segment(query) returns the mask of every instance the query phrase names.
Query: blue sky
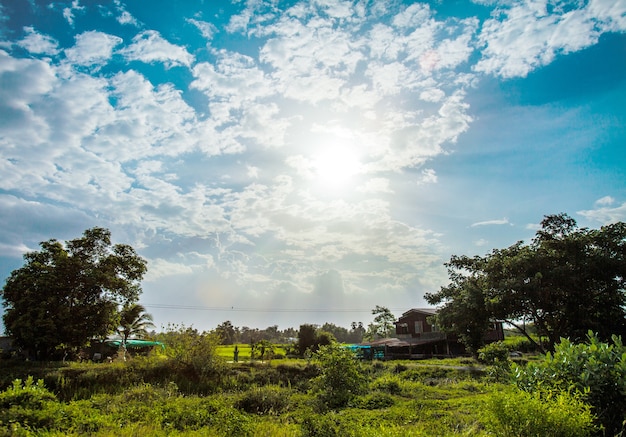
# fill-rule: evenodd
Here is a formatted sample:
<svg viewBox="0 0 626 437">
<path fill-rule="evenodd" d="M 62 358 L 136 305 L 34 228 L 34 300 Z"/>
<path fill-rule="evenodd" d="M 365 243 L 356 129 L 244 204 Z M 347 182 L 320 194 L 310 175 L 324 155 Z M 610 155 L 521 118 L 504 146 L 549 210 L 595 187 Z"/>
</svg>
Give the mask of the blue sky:
<svg viewBox="0 0 626 437">
<path fill-rule="evenodd" d="M 532 237 L 543 215 L 567 212 L 583 226 L 594 227 L 626 219 L 626 0 L 492 0 L 412 2 L 390 1 L 234 1 L 230 2 L 112 1 L 0 1 L 0 280 L 22 264 L 22 255 L 48 238 L 71 239 L 93 226 L 109 227 L 116 242 L 131 243 L 150 264 L 141 301 L 154 316 L 158 327 L 177 322 L 207 330 L 228 319 L 237 326 L 286 328 L 304 323 L 370 323 L 375 305 L 387 306 L 397 315 L 411 308 L 426 306 L 423 295 L 448 283 L 444 263 L 453 254 L 482 254 Z"/>
</svg>

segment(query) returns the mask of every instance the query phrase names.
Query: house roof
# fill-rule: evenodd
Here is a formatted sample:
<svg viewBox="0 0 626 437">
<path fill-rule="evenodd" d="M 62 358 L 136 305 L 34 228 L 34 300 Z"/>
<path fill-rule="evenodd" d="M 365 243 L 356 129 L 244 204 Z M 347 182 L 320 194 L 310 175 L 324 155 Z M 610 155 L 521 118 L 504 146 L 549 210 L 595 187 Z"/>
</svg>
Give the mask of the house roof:
<svg viewBox="0 0 626 437">
<path fill-rule="evenodd" d="M 436 343 L 442 341 L 442 338 L 437 338 L 417 339 L 413 338 L 409 339 L 386 338 L 360 344 L 362 346 L 377 347 L 385 346 L 392 347 L 401 347 L 414 346 L 432 343 Z"/>
<path fill-rule="evenodd" d="M 407 316 L 412 313 L 419 313 L 429 315 L 435 315 L 438 311 L 438 309 L 434 308 L 413 308 L 403 313 L 402 316 L 403 317 Z"/>
</svg>

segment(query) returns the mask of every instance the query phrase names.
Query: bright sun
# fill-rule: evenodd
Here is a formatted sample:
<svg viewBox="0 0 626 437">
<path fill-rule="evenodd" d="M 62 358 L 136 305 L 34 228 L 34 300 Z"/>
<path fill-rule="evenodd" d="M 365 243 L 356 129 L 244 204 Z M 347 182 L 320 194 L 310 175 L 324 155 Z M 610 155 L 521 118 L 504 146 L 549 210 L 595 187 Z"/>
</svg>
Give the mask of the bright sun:
<svg viewBox="0 0 626 437">
<path fill-rule="evenodd" d="M 336 147 L 324 151 L 314 155 L 312 160 L 314 176 L 318 183 L 326 188 L 332 188 L 339 189 L 344 188 L 349 185 L 360 170 L 361 164 L 356 153 L 348 148 L 344 147 Z"/>
</svg>

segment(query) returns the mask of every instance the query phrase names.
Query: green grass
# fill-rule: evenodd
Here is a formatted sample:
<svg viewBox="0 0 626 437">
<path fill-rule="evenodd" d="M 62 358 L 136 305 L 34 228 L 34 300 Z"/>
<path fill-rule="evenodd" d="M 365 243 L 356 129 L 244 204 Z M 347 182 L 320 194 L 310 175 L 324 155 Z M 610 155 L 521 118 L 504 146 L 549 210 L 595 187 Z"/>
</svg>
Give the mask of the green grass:
<svg viewBox="0 0 626 437">
<path fill-rule="evenodd" d="M 249 362 L 250 345 L 239 344 L 240 363 L 216 366 L 214 371 L 200 375 L 192 372 L 190 367 L 156 356 L 115 363 L 86 363 L 61 366 L 34 366 L 28 363 L 11 367 L 11 374 L 25 376 L 36 370 L 56 398 L 36 387 L 0 394 L 0 399 L 5 399 L 5 407 L 0 409 L 0 435 L 77 436 L 82 435 L 103 436 L 260 436 L 297 437 L 320 436 L 388 437 L 411 436 L 488 436 L 491 422 L 487 413 L 493 399 L 502 394 L 504 386 L 490 382 L 483 373 L 467 370 L 474 363 L 468 359 L 376 362 L 362 364 L 368 380 L 368 393 L 355 397 L 346 407 L 335 410 L 320 407 L 319 400 L 310 389 L 319 369 L 303 360 L 275 360 L 271 363 Z M 231 362 L 234 345 L 218 347 L 218 355 Z M 10 399 L 26 399 L 38 408 L 12 405 Z"/>
<path fill-rule="evenodd" d="M 234 345 L 222 345 L 218 346 L 217 351 L 218 356 L 222 357 L 228 361 L 234 361 L 234 351 L 236 346 L 239 350 L 238 361 L 250 361 L 252 349 L 250 344 L 238 344 Z M 286 347 L 281 345 L 274 345 L 274 354 L 282 357 L 282 358 L 286 357 L 287 353 Z M 269 361 L 275 360 L 277 358 L 274 358 Z"/>
</svg>

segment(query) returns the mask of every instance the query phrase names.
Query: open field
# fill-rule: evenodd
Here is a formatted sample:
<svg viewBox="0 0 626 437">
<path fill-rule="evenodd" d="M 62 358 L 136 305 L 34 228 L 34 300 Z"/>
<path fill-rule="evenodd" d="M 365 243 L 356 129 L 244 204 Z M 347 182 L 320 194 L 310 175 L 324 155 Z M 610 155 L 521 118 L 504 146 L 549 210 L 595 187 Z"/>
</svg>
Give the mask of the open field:
<svg viewBox="0 0 626 437">
<path fill-rule="evenodd" d="M 468 359 L 359 363 L 358 368 L 367 389 L 354 396 L 344 406 L 331 408 L 323 403 L 315 384 L 325 369 L 304 360 L 274 360 L 270 363 L 248 362 L 250 348 L 239 344 L 241 362 L 228 362 L 234 347 L 217 347 L 219 357 L 208 367 L 196 367 L 159 356 L 137 357 L 125 362 L 51 364 L 0 362 L 0 384 L 4 392 L 0 393 L 0 435 L 74 436 L 87 434 L 97 436 L 336 436 L 471 436 L 516 435 L 500 433 L 492 408 L 505 393 L 515 393 L 513 387 L 493 381 L 478 362 Z M 539 411 L 534 420 L 546 421 L 545 411 Z M 577 434 L 544 434 L 549 435 L 589 435 L 581 431 Z M 11 383 L 14 378 L 22 378 L 20 383 Z"/>
</svg>

